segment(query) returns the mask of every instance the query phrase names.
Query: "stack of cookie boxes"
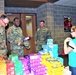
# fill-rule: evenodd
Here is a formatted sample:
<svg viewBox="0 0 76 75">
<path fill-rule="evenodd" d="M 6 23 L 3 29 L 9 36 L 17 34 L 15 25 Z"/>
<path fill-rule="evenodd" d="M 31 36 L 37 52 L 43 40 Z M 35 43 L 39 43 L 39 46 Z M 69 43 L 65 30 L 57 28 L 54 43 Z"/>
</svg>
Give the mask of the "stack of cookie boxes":
<svg viewBox="0 0 76 75">
<path fill-rule="evenodd" d="M 6 72 L 6 64 L 4 59 L 0 58 L 0 75 L 7 75 Z"/>
</svg>

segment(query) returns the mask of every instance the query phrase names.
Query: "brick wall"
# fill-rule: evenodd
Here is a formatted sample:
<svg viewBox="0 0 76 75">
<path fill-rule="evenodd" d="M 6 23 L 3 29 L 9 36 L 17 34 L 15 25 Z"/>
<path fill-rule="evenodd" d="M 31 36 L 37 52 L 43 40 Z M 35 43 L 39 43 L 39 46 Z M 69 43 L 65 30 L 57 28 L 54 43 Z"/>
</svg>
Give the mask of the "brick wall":
<svg viewBox="0 0 76 75">
<path fill-rule="evenodd" d="M 9 8 L 11 7 L 6 7 L 5 10 L 5 12 L 18 13 L 36 13 L 37 15 L 37 27 L 39 27 L 39 22 L 40 20 L 44 20 L 46 24 L 47 28 L 48 26 L 51 32 L 52 36 L 52 37 L 54 41 L 54 43 L 58 44 L 59 46 L 59 54 L 61 54 L 63 46 L 64 39 L 68 36 L 69 36 L 70 32 L 64 32 L 64 16 L 67 16 L 72 18 L 72 24 L 75 25 L 76 25 L 76 7 L 63 6 L 59 5 L 54 5 L 50 3 L 46 3 L 42 5 L 37 8 L 18 8 L 16 7 L 17 8 L 13 7 Z"/>
<path fill-rule="evenodd" d="M 39 26 L 39 22 L 41 19 L 45 20 L 46 24 L 49 28 L 52 34 L 52 36 L 55 44 L 56 42 L 59 46 L 59 54 L 61 54 L 63 47 L 64 40 L 68 35 L 69 37 L 70 32 L 64 32 L 64 16 L 71 17 L 72 19 L 72 25 L 76 25 L 76 20 L 75 22 L 76 18 L 76 14 L 75 16 L 76 12 L 76 8 L 75 7 L 63 6 L 58 5 L 54 5 L 50 3 L 45 3 L 45 4 L 40 6 L 40 7 L 37 8 L 37 23 L 38 25 L 36 26 Z"/>
<path fill-rule="evenodd" d="M 76 8 L 75 7 L 63 6 L 58 5 L 54 5 L 54 23 L 55 37 L 55 43 L 56 41 L 59 45 L 59 54 L 61 54 L 61 49 L 62 51 L 64 39 L 68 36 L 69 36 L 70 32 L 64 32 L 64 18 L 65 16 L 73 18 L 72 19 L 72 25 L 76 25 Z"/>
<path fill-rule="evenodd" d="M 4 0 L 0 0 L 0 15 L 4 14 Z"/>
</svg>

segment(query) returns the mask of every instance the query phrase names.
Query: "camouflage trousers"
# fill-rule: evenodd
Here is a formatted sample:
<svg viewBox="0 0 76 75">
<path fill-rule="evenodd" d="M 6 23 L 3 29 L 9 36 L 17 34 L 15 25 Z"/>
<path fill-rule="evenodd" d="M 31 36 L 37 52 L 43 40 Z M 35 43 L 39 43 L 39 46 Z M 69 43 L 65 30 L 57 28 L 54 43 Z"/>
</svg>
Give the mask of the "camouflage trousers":
<svg viewBox="0 0 76 75">
<path fill-rule="evenodd" d="M 23 57 L 24 55 L 24 50 L 23 49 L 19 49 L 17 50 L 11 50 L 11 54 L 16 54 L 20 57 Z"/>
</svg>

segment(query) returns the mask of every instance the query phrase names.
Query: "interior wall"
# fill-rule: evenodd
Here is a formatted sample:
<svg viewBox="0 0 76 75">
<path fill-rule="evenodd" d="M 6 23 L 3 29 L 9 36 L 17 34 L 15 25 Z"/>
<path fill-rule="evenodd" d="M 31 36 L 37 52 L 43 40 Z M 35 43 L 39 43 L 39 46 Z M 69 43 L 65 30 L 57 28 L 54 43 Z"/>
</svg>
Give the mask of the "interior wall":
<svg viewBox="0 0 76 75">
<path fill-rule="evenodd" d="M 70 35 L 70 32 L 64 32 L 64 17 L 66 16 L 72 18 L 72 25 L 76 25 L 76 8 L 74 7 L 62 6 L 58 5 L 54 5 L 50 3 L 46 3 L 41 6 L 37 8 L 37 24 L 39 27 L 39 21 L 43 19 L 44 21 L 45 19 L 46 24 L 50 30 L 51 32 L 54 43 L 59 45 L 59 56 L 62 52 L 63 48 L 64 43 L 63 45 L 64 41 L 64 39 Z"/>
<path fill-rule="evenodd" d="M 39 27 L 39 24 L 40 20 L 44 20 L 45 21 L 45 25 L 48 27 L 51 33 L 53 40 L 54 38 L 54 17 L 53 13 L 54 15 L 53 10 L 53 5 L 49 3 L 46 3 L 42 5 L 37 8 L 37 13 L 36 11 L 37 15 L 37 27 Z M 50 9 L 50 7 L 51 7 L 51 8 Z"/>
<path fill-rule="evenodd" d="M 0 0 L 0 15 L 4 14 L 4 0 Z"/>
<path fill-rule="evenodd" d="M 70 32 L 64 32 L 64 17 L 67 16 L 65 17 L 70 17 L 72 20 L 72 25 L 76 25 L 76 7 L 62 6 L 58 5 L 54 5 L 54 23 L 55 37 L 55 43 L 56 41 L 59 45 L 59 54 L 61 54 L 63 47 L 63 45 L 64 39 L 70 35 Z"/>
<path fill-rule="evenodd" d="M 64 16 L 67 16 L 72 18 L 72 25 L 76 25 L 76 8 L 74 7 L 62 6 L 58 5 L 54 5 L 50 3 L 46 3 L 42 5 L 37 8 L 23 8 L 11 7 L 7 7 L 5 8 L 5 12 L 18 13 L 36 13 L 37 15 L 37 27 L 39 27 L 39 22 L 40 20 L 44 20 L 46 24 L 47 28 L 48 26 L 51 32 L 52 36 L 52 37 L 54 41 L 54 43 L 59 45 L 59 54 L 61 54 L 63 46 L 64 39 L 68 36 L 69 36 L 70 32 L 64 32 Z"/>
</svg>

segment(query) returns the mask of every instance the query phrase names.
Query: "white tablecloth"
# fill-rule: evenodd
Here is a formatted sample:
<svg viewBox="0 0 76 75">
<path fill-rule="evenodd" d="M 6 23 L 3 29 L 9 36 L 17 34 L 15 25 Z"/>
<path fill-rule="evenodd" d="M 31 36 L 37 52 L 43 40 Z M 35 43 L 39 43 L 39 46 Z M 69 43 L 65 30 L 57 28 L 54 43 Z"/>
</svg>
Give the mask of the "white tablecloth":
<svg viewBox="0 0 76 75">
<path fill-rule="evenodd" d="M 71 75 L 71 71 L 69 71 L 69 66 L 68 66 L 64 68 L 64 74 L 62 75 Z"/>
</svg>

